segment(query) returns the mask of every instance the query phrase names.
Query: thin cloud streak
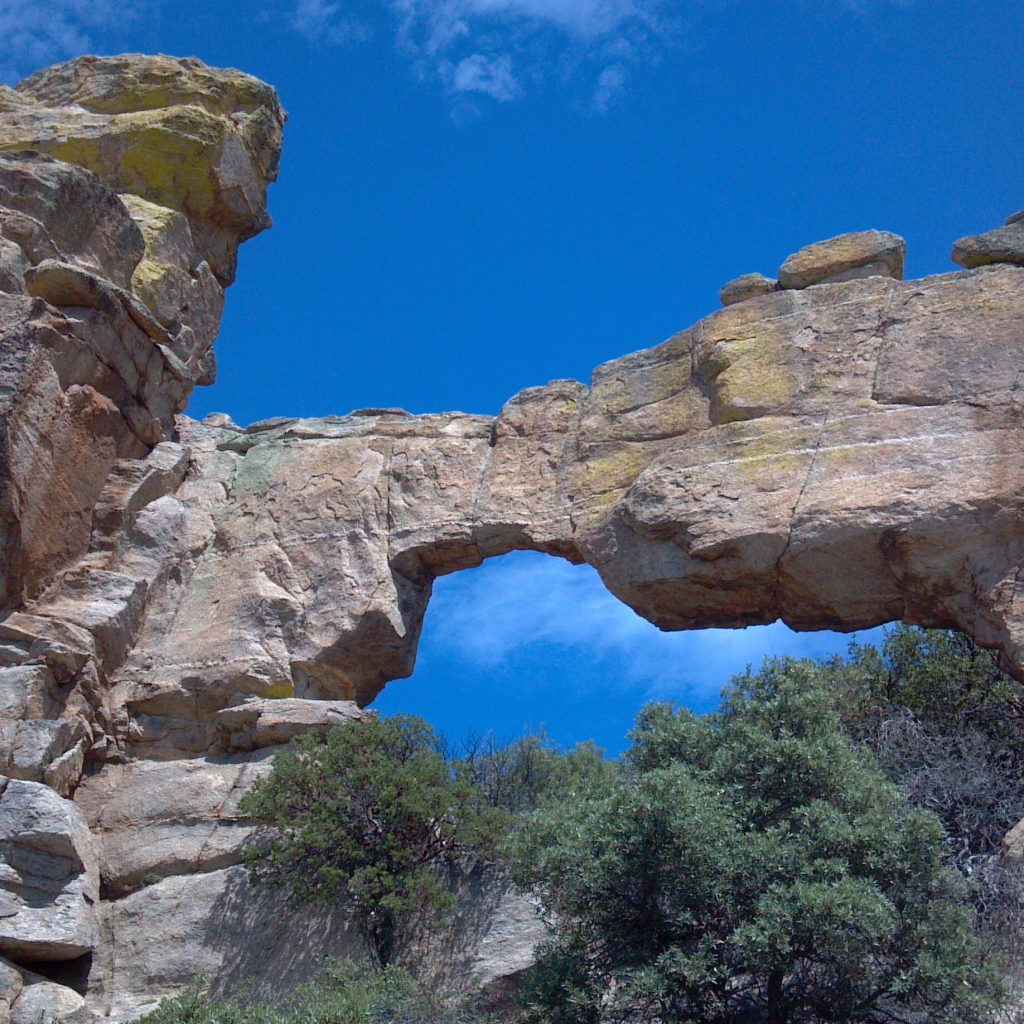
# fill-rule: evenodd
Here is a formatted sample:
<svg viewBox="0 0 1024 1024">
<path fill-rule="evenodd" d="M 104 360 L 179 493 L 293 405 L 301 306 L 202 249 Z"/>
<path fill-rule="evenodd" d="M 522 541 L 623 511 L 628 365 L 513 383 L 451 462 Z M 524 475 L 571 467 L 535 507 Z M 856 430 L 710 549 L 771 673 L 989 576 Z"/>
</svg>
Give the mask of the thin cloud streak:
<svg viewBox="0 0 1024 1024">
<path fill-rule="evenodd" d="M 620 690 L 648 699 L 672 699 L 702 707 L 712 703 L 729 678 L 751 666 L 758 667 L 766 656 L 783 654 L 816 657 L 844 650 L 850 638 L 824 633 L 794 633 L 781 623 L 741 630 L 709 630 L 663 633 L 609 594 L 593 569 L 541 555 L 519 554 L 490 562 L 476 570 L 438 581 L 427 619 L 420 662 L 437 658 L 464 664 L 466 671 L 486 675 L 531 649 L 536 654 L 546 649 L 552 658 L 562 658 L 567 665 L 585 663 L 599 668 L 602 678 L 617 678 Z M 877 639 L 878 631 L 866 631 L 857 638 L 869 642 Z M 591 686 L 591 680 L 580 678 L 580 685 Z"/>
<path fill-rule="evenodd" d="M 371 33 L 368 27 L 340 13 L 340 5 L 322 0 L 298 0 L 291 22 L 291 27 L 310 43 L 336 46 L 365 41 Z"/>
<path fill-rule="evenodd" d="M 37 69 L 52 63 L 105 47 L 110 40 L 120 38 L 125 28 L 153 8 L 150 2 L 123 3 L 116 0 L 0 0 L 0 81 L 11 84 Z"/>
</svg>

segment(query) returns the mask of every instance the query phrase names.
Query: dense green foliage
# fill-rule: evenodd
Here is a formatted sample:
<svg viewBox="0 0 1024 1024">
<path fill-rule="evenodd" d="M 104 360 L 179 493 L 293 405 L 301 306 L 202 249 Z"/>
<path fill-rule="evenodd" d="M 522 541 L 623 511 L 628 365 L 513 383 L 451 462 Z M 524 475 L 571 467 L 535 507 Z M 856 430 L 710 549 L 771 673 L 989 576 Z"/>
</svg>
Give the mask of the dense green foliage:
<svg viewBox="0 0 1024 1024">
<path fill-rule="evenodd" d="M 1024 816 L 1024 691 L 1000 670 L 994 654 L 980 649 L 964 634 L 899 627 L 888 631 L 882 648 L 854 645 L 847 660 L 836 660 L 820 669 L 835 687 L 838 708 L 851 737 L 870 746 L 885 773 L 903 789 L 912 803 L 932 808 L 943 821 L 954 860 L 965 871 L 997 849 L 1003 834 Z"/>
<path fill-rule="evenodd" d="M 321 980 L 298 991 L 282 1005 L 255 1004 L 211 998 L 201 985 L 194 986 L 178 997 L 165 1001 L 154 1011 L 141 1018 L 138 1024 L 488 1024 L 488 1017 L 471 1007 L 445 1003 L 400 968 L 390 967 L 378 972 L 371 972 L 352 964 L 339 963 L 327 966 Z"/>
<path fill-rule="evenodd" d="M 719 713 L 701 718 L 661 703 L 643 710 L 622 763 L 609 761 L 591 743 L 561 752 L 541 733 L 503 746 L 486 737 L 452 755 L 424 721 L 400 716 L 304 739 L 277 759 L 273 773 L 244 800 L 242 810 L 268 826 L 264 842 L 249 854 L 252 879 L 287 886 L 298 900 L 346 898 L 379 966 L 393 962 L 405 931 L 430 922 L 435 928 L 454 903 L 451 871 L 511 860 L 519 881 L 540 893 L 556 924 L 529 985 L 525 1017 L 539 1024 L 669 1024 L 800 1024 L 823 1021 L 933 1024 L 988 1021 L 1003 992 L 993 947 L 1019 965 L 1023 952 L 1024 876 L 995 857 L 1002 835 L 1024 815 L 1024 694 L 987 653 L 959 634 L 895 627 L 881 648 L 852 645 L 849 656 L 824 663 L 778 660 L 735 680 Z M 481 1018 L 443 1006 L 399 972 L 386 968 L 381 976 L 340 975 L 282 1010 L 256 1009 L 206 1003 L 193 992 L 152 1024 L 337 1021 L 468 1021 Z"/>
<path fill-rule="evenodd" d="M 665 705 L 653 705 L 641 713 L 622 776 L 600 793 L 540 809 L 519 832 L 517 867 L 522 883 L 536 887 L 559 923 L 535 973 L 530 1018 L 545 1024 L 595 1024 L 606 1021 L 794 1024 L 800 1022 L 978 1021 L 1002 996 L 998 975 L 972 930 L 973 916 L 960 875 L 943 864 L 942 823 L 927 810 L 913 809 L 844 732 L 831 689 L 816 665 L 786 660 L 766 663 L 761 672 L 736 679 L 718 713 L 700 718 Z"/>
<path fill-rule="evenodd" d="M 453 898 L 445 882 L 444 867 L 460 855 L 490 856 L 505 824 L 502 814 L 486 802 L 479 788 L 445 758 L 433 729 L 420 718 L 398 716 L 331 731 L 325 738 L 307 735 L 277 757 L 272 774 L 258 783 L 240 804 L 242 812 L 271 827 L 263 842 L 248 852 L 251 879 L 286 885 L 298 900 L 346 898 L 377 962 L 383 967 L 393 961 L 405 930 L 453 908 Z"/>
</svg>

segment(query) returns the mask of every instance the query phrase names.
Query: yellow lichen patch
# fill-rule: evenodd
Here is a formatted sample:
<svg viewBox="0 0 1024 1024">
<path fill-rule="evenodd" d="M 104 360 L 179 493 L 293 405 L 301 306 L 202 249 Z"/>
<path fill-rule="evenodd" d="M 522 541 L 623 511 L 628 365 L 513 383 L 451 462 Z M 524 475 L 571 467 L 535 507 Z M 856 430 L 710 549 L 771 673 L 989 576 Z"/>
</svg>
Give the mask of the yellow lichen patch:
<svg viewBox="0 0 1024 1024">
<path fill-rule="evenodd" d="M 157 203 L 200 216 L 209 212 L 217 200 L 216 169 L 228 124 L 199 106 L 183 106 L 117 115 L 98 125 L 95 118 L 69 116 L 43 125 L 34 121 L 0 126 L 0 150 L 31 148 L 99 173 L 118 190 L 139 194 Z"/>
<path fill-rule="evenodd" d="M 614 503 L 647 467 L 653 454 L 649 445 L 635 444 L 625 444 L 597 457 L 589 458 L 583 463 L 578 479 L 575 483 L 579 502 L 584 505 L 606 505 Z"/>
<path fill-rule="evenodd" d="M 145 250 L 143 258 L 135 268 L 132 278 L 132 292 L 153 311 L 161 310 L 166 298 L 175 291 L 175 278 L 183 276 L 192 248 L 191 232 L 186 218 L 178 212 L 129 193 L 122 193 L 121 198 L 144 238 Z"/>
<path fill-rule="evenodd" d="M 264 698 L 271 699 L 284 699 L 294 697 L 294 685 L 292 681 L 288 680 L 273 685 L 269 687 L 261 694 Z"/>
<path fill-rule="evenodd" d="M 214 173 L 226 127 L 222 121 L 198 107 L 180 107 L 167 110 L 127 114 L 116 118 L 118 133 L 126 142 L 121 162 L 123 188 L 162 205 L 175 207 L 200 217 L 209 212 L 216 202 L 216 179 Z"/>
<path fill-rule="evenodd" d="M 719 424 L 757 418 L 781 411 L 791 402 L 798 389 L 786 356 L 786 351 L 778 332 L 767 327 L 755 335 L 724 339 L 716 343 L 705 359 L 705 365 L 715 374 L 710 411 L 712 423 Z"/>
</svg>

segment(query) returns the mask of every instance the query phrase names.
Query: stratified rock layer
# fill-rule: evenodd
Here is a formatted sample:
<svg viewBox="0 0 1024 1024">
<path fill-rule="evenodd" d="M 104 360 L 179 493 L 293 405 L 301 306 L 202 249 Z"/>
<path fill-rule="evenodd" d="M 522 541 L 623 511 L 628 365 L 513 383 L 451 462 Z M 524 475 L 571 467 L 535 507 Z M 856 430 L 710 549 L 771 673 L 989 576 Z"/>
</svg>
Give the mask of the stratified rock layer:
<svg viewBox="0 0 1024 1024">
<path fill-rule="evenodd" d="M 882 231 L 847 235 L 808 247 L 785 262 L 778 282 L 742 282 L 724 295 L 738 300 L 663 343 L 598 367 L 589 386 L 562 380 L 516 394 L 496 417 L 378 410 L 313 420 L 281 419 L 241 428 L 222 415 L 198 424 L 180 415 L 194 386 L 213 380 L 213 343 L 238 243 L 268 223 L 264 194 L 276 171 L 283 114 L 272 89 L 237 72 L 211 70 L 192 60 L 132 57 L 83 59 L 42 72 L 0 96 L 0 657 L 0 827 L 8 837 L 0 895 L 1 1006 L 71 1008 L 73 993 L 27 972 L 27 960 L 69 960 L 85 977 L 86 1011 L 122 1020 L 206 971 L 219 990 L 297 983 L 311 975 L 319 955 L 353 949 L 346 918 L 335 907 L 295 914 L 273 894 L 251 891 L 240 863 L 253 826 L 238 816 L 239 797 L 272 764 L 275 748 L 308 731 L 358 727 L 363 708 L 388 681 L 410 674 L 433 579 L 516 548 L 592 564 L 614 595 L 666 630 L 786 621 L 795 628 L 853 630 L 893 620 L 966 629 L 1024 679 L 1024 471 L 1021 376 L 1024 365 L 1024 268 L 1005 264 L 902 282 L 903 240 Z M 465 888 L 460 946 L 431 952 L 436 968 L 482 984 L 523 968 L 540 931 L 531 902 L 492 878 Z"/>
</svg>

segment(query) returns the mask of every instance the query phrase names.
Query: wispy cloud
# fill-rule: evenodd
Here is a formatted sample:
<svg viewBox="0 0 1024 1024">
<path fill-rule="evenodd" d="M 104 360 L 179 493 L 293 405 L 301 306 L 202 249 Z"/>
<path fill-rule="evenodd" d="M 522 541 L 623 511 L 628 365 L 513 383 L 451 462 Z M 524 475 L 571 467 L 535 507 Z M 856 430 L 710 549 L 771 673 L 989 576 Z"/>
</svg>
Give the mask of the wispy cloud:
<svg viewBox="0 0 1024 1024">
<path fill-rule="evenodd" d="M 45 65 L 104 47 L 112 39 L 117 40 L 128 25 L 153 5 L 146 2 L 120 2 L 116 0 L 0 0 L 0 81 L 10 83 Z"/>
<path fill-rule="evenodd" d="M 729 678 L 771 655 L 818 657 L 846 650 L 850 637 L 827 633 L 795 633 L 781 623 L 741 630 L 704 630 L 664 634 L 609 594 L 593 569 L 540 555 L 517 554 L 489 562 L 477 570 L 439 580 L 427 619 L 423 655 L 462 662 L 468 671 L 483 675 L 532 648 L 545 648 L 552 657 L 584 662 L 591 668 L 582 685 L 592 686 L 594 673 L 642 699 L 674 699 L 700 707 L 712 703 Z M 878 634 L 873 631 L 860 636 L 869 640 Z"/>
<path fill-rule="evenodd" d="M 370 36 L 371 30 L 367 25 L 343 14 L 338 3 L 332 3 L 325 0 L 298 0 L 291 21 L 291 27 L 308 41 L 315 44 L 338 45 L 364 41 Z"/>
<path fill-rule="evenodd" d="M 452 65 L 449 61 L 441 66 L 441 73 L 453 93 L 476 93 L 485 95 L 499 102 L 509 102 L 521 94 L 521 88 L 513 72 L 511 59 L 508 55 L 489 57 L 479 53 L 475 53 Z"/>
<path fill-rule="evenodd" d="M 389 0 L 392 12 L 398 17 L 398 42 L 425 75 L 435 74 L 454 94 L 477 91 L 503 103 L 522 95 L 532 86 L 554 78 L 590 93 L 592 108 L 603 113 L 625 86 L 629 67 L 655 62 L 672 37 L 672 21 L 664 15 L 664 0 Z M 462 70 L 462 76 L 450 74 L 452 67 Z"/>
</svg>

